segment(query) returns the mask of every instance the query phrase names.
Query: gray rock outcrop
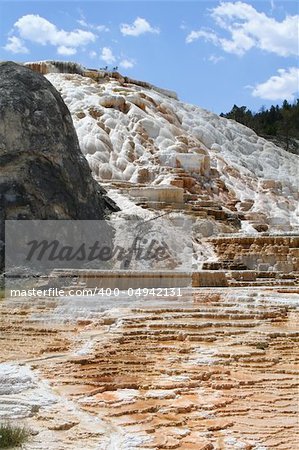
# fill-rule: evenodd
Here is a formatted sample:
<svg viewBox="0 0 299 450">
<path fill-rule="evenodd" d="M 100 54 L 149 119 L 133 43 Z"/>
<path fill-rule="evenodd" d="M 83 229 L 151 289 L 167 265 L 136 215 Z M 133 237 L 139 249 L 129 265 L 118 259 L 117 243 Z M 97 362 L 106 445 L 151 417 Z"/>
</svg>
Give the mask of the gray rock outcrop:
<svg viewBox="0 0 299 450">
<path fill-rule="evenodd" d="M 69 111 L 59 93 L 45 77 L 24 66 L 11 62 L 2 62 L 0 66 L 0 242 L 4 237 L 4 219 L 68 219 L 97 220 L 102 219 L 111 211 L 119 209 L 106 195 L 106 191 L 100 187 L 92 177 L 88 164 L 80 149 L 77 137 Z M 3 250 L 0 256 L 0 270 L 3 265 Z"/>
</svg>

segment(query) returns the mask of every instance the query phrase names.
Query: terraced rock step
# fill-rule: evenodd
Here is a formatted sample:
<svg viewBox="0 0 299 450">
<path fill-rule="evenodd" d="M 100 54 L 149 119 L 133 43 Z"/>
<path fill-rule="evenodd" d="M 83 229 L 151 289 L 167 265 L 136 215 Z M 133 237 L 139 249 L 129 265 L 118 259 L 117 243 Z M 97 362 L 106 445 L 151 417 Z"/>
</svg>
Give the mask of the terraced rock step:
<svg viewBox="0 0 299 450">
<path fill-rule="evenodd" d="M 192 450 L 270 449 L 289 450 L 297 447 L 299 440 L 297 423 L 298 365 L 298 296 L 295 292 L 286 294 L 252 288 L 248 290 L 183 290 L 183 297 L 169 298 L 140 297 L 122 304 L 120 300 L 109 301 L 98 298 L 74 298 L 22 300 L 11 299 L 2 304 L 2 353 L 6 360 L 20 358 L 30 364 L 42 379 L 47 379 L 56 395 L 69 405 L 62 407 L 61 401 L 55 406 L 41 407 L 38 412 L 29 414 L 28 423 L 39 431 L 28 448 L 39 448 L 45 434 L 51 449 L 57 448 L 120 449 L 172 449 Z M 87 426 L 87 418 L 101 421 L 100 425 Z"/>
<path fill-rule="evenodd" d="M 236 263 L 244 264 L 249 269 L 264 271 L 295 272 L 299 272 L 299 235 L 278 235 L 260 236 L 232 236 L 210 237 L 207 241 L 212 244 L 221 264 L 225 268 L 225 262 L 230 261 Z"/>
</svg>

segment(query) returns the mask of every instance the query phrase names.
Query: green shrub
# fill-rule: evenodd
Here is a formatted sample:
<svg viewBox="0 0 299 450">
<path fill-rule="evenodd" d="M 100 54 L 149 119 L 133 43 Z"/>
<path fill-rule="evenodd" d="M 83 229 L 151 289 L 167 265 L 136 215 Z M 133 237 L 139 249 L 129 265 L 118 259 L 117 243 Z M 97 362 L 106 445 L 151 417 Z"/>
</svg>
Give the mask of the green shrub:
<svg viewBox="0 0 299 450">
<path fill-rule="evenodd" d="M 31 434 L 29 429 L 24 426 L 14 425 L 8 422 L 0 424 L 0 449 L 17 447 L 26 442 L 27 442 Z"/>
</svg>

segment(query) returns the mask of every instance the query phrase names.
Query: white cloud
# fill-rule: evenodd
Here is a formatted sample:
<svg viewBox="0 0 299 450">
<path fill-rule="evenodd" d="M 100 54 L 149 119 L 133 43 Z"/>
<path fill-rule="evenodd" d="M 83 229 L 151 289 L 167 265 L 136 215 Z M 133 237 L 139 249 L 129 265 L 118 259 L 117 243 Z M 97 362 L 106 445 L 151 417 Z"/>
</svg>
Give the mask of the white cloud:
<svg viewBox="0 0 299 450">
<path fill-rule="evenodd" d="M 90 59 L 91 58 L 95 58 L 97 55 L 96 51 L 90 51 L 89 54 Z"/>
<path fill-rule="evenodd" d="M 208 59 L 208 60 L 214 64 L 216 64 L 221 61 L 225 59 L 223 56 L 210 55 Z"/>
<path fill-rule="evenodd" d="M 287 16 L 280 22 L 262 12 L 258 12 L 252 5 L 239 1 L 237 2 L 223 2 L 218 6 L 211 10 L 211 16 L 218 26 L 230 34 L 230 39 L 225 38 L 217 34 L 213 31 L 207 31 L 203 29 L 189 33 L 186 39 L 186 43 L 190 43 L 199 38 L 203 38 L 222 48 L 225 52 L 240 55 L 244 54 L 253 47 L 285 57 L 298 54 L 298 25 L 299 15 Z"/>
<path fill-rule="evenodd" d="M 80 18 L 82 19 L 78 19 L 77 22 L 80 26 L 85 27 L 89 27 L 89 25 L 86 21 L 85 18 Z"/>
<path fill-rule="evenodd" d="M 86 21 L 85 17 L 82 15 L 80 19 L 77 20 L 77 23 L 81 26 L 88 29 L 100 32 L 107 32 L 111 30 L 105 25 L 98 25 L 92 24 Z"/>
<path fill-rule="evenodd" d="M 26 47 L 21 39 L 16 36 L 12 36 L 8 38 L 8 42 L 7 43 L 3 48 L 7 51 L 17 54 L 17 53 L 21 53 L 25 54 L 29 53 L 29 51 Z"/>
<path fill-rule="evenodd" d="M 186 30 L 187 29 L 187 25 L 186 25 L 185 21 L 181 21 L 183 22 L 180 24 L 180 29 L 182 30 Z"/>
<path fill-rule="evenodd" d="M 187 44 L 188 43 L 191 43 L 196 40 L 200 38 L 203 38 L 205 41 L 215 43 L 213 44 L 217 45 L 219 41 L 219 39 L 215 33 L 211 31 L 204 30 L 200 30 L 198 31 L 191 31 L 188 35 L 186 39 Z"/>
<path fill-rule="evenodd" d="M 256 85 L 253 90 L 252 95 L 263 99 L 272 100 L 283 100 L 285 99 L 289 101 L 293 100 L 295 96 L 298 92 L 299 76 L 299 69 L 295 67 L 293 67 L 286 69 L 278 69 L 278 75 L 273 76 L 263 83 Z"/>
<path fill-rule="evenodd" d="M 105 25 L 92 25 L 91 28 L 97 30 L 95 31 L 104 32 L 108 32 L 111 30 Z"/>
<path fill-rule="evenodd" d="M 58 29 L 55 24 L 38 15 L 29 14 L 21 17 L 14 25 L 15 29 L 17 29 L 21 38 L 38 44 L 45 45 L 50 44 L 58 47 L 58 51 L 67 48 L 68 53 L 63 54 L 74 54 L 76 48 L 86 45 L 96 40 L 96 35 L 89 31 L 78 29 L 70 31 L 66 31 L 62 29 Z"/>
<path fill-rule="evenodd" d="M 76 49 L 71 47 L 67 47 L 63 45 L 57 48 L 57 53 L 60 55 L 73 55 L 77 53 Z"/>
<path fill-rule="evenodd" d="M 114 55 L 113 54 L 112 50 L 108 47 L 104 47 L 102 50 L 101 54 L 101 58 L 104 62 L 108 64 L 112 64 L 115 63 L 116 59 Z"/>
<path fill-rule="evenodd" d="M 119 65 L 124 68 L 127 69 L 133 68 L 135 65 L 135 61 L 133 60 L 128 59 L 124 59 L 120 61 Z"/>
<path fill-rule="evenodd" d="M 152 33 L 159 34 L 160 30 L 157 28 L 152 27 L 149 22 L 145 19 L 143 18 L 137 17 L 133 23 L 132 25 L 126 24 L 121 24 L 120 29 L 121 33 L 126 36 L 134 36 L 136 37 L 142 35 L 140 34 L 148 33 Z"/>
</svg>

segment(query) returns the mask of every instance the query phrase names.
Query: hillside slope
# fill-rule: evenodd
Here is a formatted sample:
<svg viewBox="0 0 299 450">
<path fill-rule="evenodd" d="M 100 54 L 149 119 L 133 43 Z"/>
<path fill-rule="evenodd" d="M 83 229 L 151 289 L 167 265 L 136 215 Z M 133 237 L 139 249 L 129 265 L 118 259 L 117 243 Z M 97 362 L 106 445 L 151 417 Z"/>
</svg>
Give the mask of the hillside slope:
<svg viewBox="0 0 299 450">
<path fill-rule="evenodd" d="M 285 151 L 266 140 L 257 136 L 252 130 L 233 121 L 222 118 L 201 108 L 178 101 L 172 93 L 159 91 L 128 82 L 120 76 L 114 78 L 115 74 L 101 78 L 97 81 L 77 74 L 58 74 L 51 73 L 46 76 L 60 92 L 71 112 L 78 135 L 82 151 L 85 155 L 96 179 L 103 182 L 120 181 L 157 186 L 170 185 L 184 188 L 185 192 L 215 201 L 229 210 L 244 213 L 247 223 L 268 225 L 274 231 L 291 231 L 296 225 L 296 218 L 298 157 Z"/>
</svg>

